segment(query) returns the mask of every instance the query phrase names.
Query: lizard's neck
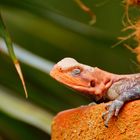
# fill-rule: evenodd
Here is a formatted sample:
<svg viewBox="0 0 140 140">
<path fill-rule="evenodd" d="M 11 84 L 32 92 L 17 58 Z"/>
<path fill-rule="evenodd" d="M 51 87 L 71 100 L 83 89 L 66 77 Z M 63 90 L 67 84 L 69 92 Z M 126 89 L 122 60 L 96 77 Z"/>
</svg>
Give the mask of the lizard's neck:
<svg viewBox="0 0 140 140">
<path fill-rule="evenodd" d="M 95 80 L 97 81 L 95 93 L 96 95 L 100 95 L 104 96 L 105 93 L 106 94 L 109 88 L 116 82 L 120 80 L 132 78 L 136 79 L 134 78 L 140 78 L 140 74 L 129 74 L 123 75 L 115 74 L 108 72 L 107 72 L 96 67 L 94 68 L 94 72 L 92 73 L 93 79 L 96 78 Z M 101 93 L 102 93 L 104 94 L 100 94 Z"/>
<path fill-rule="evenodd" d="M 94 69 L 93 77 L 97 77 L 102 80 L 105 78 L 106 79 L 107 78 L 111 80 L 113 81 L 111 82 L 115 82 L 122 79 L 128 79 L 133 77 L 134 78 L 140 78 L 140 73 L 134 74 L 116 74 L 105 71 L 100 69 L 96 67 Z"/>
<path fill-rule="evenodd" d="M 107 81 L 112 80 L 110 81 L 115 82 L 121 79 L 128 77 L 128 75 L 120 75 L 111 73 L 100 69 L 96 67 L 94 69 L 93 77 L 98 77 L 96 78 L 100 81 L 104 81 L 109 80 Z"/>
<path fill-rule="evenodd" d="M 99 99 L 105 96 L 105 95 L 110 87 L 116 82 L 122 79 L 125 79 L 129 77 L 129 75 L 119 75 L 108 72 L 107 72 L 96 67 L 95 66 L 94 71 L 92 74 L 92 79 L 93 77 L 94 81 L 96 81 L 95 85 L 96 85 L 94 89 L 95 89 L 94 91 L 94 95 L 97 95 L 97 100 L 99 97 Z"/>
</svg>

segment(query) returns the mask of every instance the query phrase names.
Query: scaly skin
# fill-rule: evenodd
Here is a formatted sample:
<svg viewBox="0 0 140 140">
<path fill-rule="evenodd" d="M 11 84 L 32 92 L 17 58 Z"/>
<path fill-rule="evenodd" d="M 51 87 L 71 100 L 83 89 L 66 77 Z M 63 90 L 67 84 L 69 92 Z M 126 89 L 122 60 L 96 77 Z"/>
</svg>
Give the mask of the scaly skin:
<svg viewBox="0 0 140 140">
<path fill-rule="evenodd" d="M 64 58 L 56 64 L 53 68 L 50 73 L 50 75 L 58 81 L 76 90 L 87 94 L 93 96 L 96 101 L 101 100 L 112 100 L 112 103 L 110 104 L 106 107 L 107 111 L 103 113 L 103 115 L 102 116 L 105 122 L 105 126 L 108 127 L 108 123 L 111 118 L 113 115 L 118 116 L 118 114 L 120 110 L 123 106 L 125 102 L 137 99 L 140 99 L 140 74 L 119 75 L 107 72 L 100 69 L 96 67 L 92 67 L 82 64 L 81 64 L 72 58 Z"/>
</svg>

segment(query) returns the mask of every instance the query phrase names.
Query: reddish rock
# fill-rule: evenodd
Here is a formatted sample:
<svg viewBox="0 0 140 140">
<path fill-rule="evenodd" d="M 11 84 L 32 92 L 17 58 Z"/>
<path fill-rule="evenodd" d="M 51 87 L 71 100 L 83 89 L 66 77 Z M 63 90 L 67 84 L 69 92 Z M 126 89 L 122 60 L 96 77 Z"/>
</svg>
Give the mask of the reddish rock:
<svg viewBox="0 0 140 140">
<path fill-rule="evenodd" d="M 54 118 L 52 125 L 52 140 L 140 140 L 140 100 L 130 102 L 126 104 L 125 105 L 121 111 L 118 117 L 114 117 L 110 120 L 108 129 L 105 127 L 101 116 L 104 111 L 105 113 L 105 105 L 107 104 L 103 103 L 98 105 L 86 106 L 73 109 L 61 112 Z"/>
</svg>

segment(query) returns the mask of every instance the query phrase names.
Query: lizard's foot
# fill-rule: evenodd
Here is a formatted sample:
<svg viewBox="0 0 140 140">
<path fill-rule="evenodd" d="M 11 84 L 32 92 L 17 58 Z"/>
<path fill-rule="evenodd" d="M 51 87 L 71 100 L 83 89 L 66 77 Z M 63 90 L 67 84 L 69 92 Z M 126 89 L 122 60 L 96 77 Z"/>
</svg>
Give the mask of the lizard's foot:
<svg viewBox="0 0 140 140">
<path fill-rule="evenodd" d="M 106 107 L 107 111 L 102 114 L 102 118 L 105 120 L 104 124 L 107 128 L 108 127 L 108 123 L 110 119 L 111 119 L 113 115 L 118 116 L 118 114 L 124 103 L 123 101 L 116 100 L 114 101 L 110 104 L 109 103 Z"/>
</svg>

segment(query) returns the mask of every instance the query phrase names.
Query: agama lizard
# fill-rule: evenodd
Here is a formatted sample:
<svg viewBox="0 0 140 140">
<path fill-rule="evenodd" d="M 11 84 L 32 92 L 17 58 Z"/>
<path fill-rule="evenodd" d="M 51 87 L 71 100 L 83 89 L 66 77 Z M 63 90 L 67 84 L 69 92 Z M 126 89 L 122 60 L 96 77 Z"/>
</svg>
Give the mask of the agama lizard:
<svg viewBox="0 0 140 140">
<path fill-rule="evenodd" d="M 102 118 L 103 118 L 105 122 L 104 123 L 106 127 L 108 127 L 108 123 L 110 119 L 111 119 L 113 115 L 118 116 L 118 114 L 120 110 L 123 106 L 125 102 L 132 101 L 130 100 L 140 99 L 140 74 L 136 74 L 120 75 L 107 72 L 96 67 L 93 67 L 79 63 L 75 59 L 71 58 L 64 58 L 56 64 L 55 65 L 52 70 L 51 69 L 50 75 L 58 81 L 76 90 L 87 94 L 93 96 L 96 101 L 103 100 L 112 100 L 112 102 L 106 107 L 107 111 L 103 113 Z"/>
</svg>

